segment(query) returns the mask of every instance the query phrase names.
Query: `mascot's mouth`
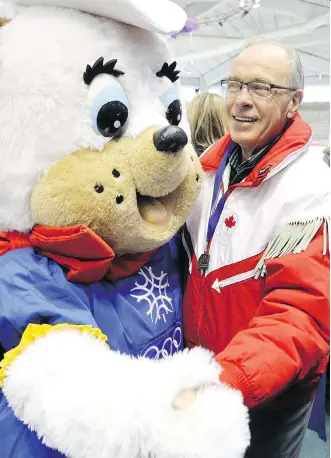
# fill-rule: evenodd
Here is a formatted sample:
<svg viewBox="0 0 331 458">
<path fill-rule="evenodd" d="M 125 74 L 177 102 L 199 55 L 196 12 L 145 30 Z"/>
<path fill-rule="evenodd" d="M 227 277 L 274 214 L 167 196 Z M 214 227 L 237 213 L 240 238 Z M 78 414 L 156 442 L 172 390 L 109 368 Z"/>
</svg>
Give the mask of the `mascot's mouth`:
<svg viewBox="0 0 331 458">
<path fill-rule="evenodd" d="M 172 193 L 166 196 L 157 198 L 144 195 L 142 195 L 137 191 L 137 205 L 139 212 L 141 216 L 144 221 L 155 226 L 164 226 L 168 224 L 172 213 L 169 207 L 169 201 L 167 206 L 166 202 L 169 198 Z"/>
</svg>

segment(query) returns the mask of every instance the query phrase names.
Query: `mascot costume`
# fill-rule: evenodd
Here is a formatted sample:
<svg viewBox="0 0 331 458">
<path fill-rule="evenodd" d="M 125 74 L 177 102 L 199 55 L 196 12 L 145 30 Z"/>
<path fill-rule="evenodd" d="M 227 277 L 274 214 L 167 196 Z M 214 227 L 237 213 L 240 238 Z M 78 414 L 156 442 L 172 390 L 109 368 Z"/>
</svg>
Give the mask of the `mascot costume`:
<svg viewBox="0 0 331 458">
<path fill-rule="evenodd" d="M 219 382 L 220 369 L 211 353 L 201 348 L 183 350 L 181 307 L 182 299 L 180 261 L 176 234 L 184 222 L 199 191 L 202 171 L 183 127 L 178 71 L 167 45 L 167 37 L 183 28 L 187 19 L 183 10 L 169 0 L 21 0 L 15 5 L 9 0 L 0 0 L 0 343 L 3 353 L 0 369 L 0 458 L 241 458 L 249 443 L 248 415 L 240 393 Z M 196 389 L 196 397 L 184 405 L 176 401 Z"/>
</svg>

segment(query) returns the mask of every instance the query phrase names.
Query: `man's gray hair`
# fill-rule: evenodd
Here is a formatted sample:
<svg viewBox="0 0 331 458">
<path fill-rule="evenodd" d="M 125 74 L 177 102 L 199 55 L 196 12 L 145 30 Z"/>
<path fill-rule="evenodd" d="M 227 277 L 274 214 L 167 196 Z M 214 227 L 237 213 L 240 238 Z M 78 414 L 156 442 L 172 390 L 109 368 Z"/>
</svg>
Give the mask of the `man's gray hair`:
<svg viewBox="0 0 331 458">
<path fill-rule="evenodd" d="M 303 68 L 300 57 L 298 51 L 290 46 L 277 41 L 278 40 L 257 39 L 250 41 L 246 47 L 246 49 L 255 45 L 260 44 L 272 44 L 281 48 L 287 52 L 291 60 L 293 65 L 292 70 L 292 75 L 290 81 L 291 87 L 298 89 L 304 89 L 304 75 Z"/>
</svg>

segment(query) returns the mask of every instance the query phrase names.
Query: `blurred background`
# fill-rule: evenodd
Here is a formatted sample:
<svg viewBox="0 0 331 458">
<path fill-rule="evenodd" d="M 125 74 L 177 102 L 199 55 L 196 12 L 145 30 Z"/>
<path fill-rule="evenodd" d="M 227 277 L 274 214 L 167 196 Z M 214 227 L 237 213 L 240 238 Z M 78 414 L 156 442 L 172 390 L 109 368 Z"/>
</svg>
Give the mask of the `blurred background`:
<svg viewBox="0 0 331 458">
<path fill-rule="evenodd" d="M 184 8 L 191 19 L 184 32 L 173 37 L 173 43 L 184 89 L 184 97 L 188 103 L 197 93 L 214 92 L 222 95 L 219 82 L 228 74 L 233 60 L 250 40 L 257 37 L 263 37 L 277 40 L 295 47 L 299 51 L 305 72 L 305 96 L 300 111 L 304 119 L 312 126 L 314 135 L 313 142 L 318 145 L 325 146 L 330 144 L 330 0 L 221 0 L 217 1 L 203 0 L 174 0 Z"/>
</svg>

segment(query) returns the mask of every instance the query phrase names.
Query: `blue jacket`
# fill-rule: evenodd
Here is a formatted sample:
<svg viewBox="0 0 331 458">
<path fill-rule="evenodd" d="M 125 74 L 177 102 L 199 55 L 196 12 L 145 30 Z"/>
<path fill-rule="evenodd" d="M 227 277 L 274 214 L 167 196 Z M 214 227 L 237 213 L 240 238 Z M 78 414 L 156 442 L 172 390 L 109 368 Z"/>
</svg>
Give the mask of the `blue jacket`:
<svg viewBox="0 0 331 458">
<path fill-rule="evenodd" d="M 29 323 L 53 325 L 63 323 L 90 325 L 101 330 L 108 338 L 107 342 L 111 348 L 134 356 L 143 355 L 153 358 L 160 358 L 183 349 L 182 328 L 182 294 L 177 241 L 174 239 L 155 253 L 148 263 L 132 276 L 112 282 L 105 280 L 88 284 L 75 284 L 68 281 L 63 270 L 58 264 L 44 256 L 35 253 L 32 248 L 17 249 L 9 252 L 0 258 L 0 345 L 7 351 L 17 346 L 25 329 Z M 61 454 L 46 447 L 23 423 L 16 419 L 3 394 L 0 389 L 0 458 L 60 458 Z"/>
</svg>

